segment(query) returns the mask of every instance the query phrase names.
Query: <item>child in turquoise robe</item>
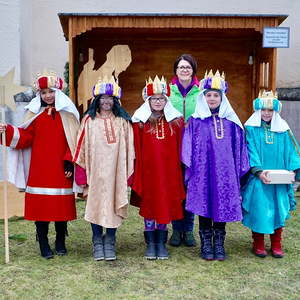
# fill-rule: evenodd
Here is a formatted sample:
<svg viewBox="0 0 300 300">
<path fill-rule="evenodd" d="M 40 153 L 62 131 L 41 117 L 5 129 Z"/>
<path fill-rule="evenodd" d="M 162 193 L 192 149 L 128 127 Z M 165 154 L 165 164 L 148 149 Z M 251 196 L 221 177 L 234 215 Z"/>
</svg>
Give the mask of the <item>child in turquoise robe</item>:
<svg viewBox="0 0 300 300">
<path fill-rule="evenodd" d="M 253 253 L 261 258 L 267 255 L 264 244 L 264 234 L 270 234 L 271 242 L 271 252 L 274 257 L 279 258 L 283 257 L 283 253 L 281 245 L 281 239 L 282 229 L 285 225 L 285 221 L 290 217 L 290 211 L 295 209 L 296 205 L 293 188 L 292 184 L 270 184 L 266 170 L 283 170 L 294 171 L 296 174 L 296 178 L 300 178 L 300 153 L 299 146 L 288 125 L 279 115 L 282 104 L 271 92 L 266 92 L 254 100 L 253 106 L 255 111 L 245 124 L 247 144 L 249 155 L 251 169 L 251 173 L 246 184 L 242 190 L 243 224 L 252 230 L 253 244 Z"/>
</svg>

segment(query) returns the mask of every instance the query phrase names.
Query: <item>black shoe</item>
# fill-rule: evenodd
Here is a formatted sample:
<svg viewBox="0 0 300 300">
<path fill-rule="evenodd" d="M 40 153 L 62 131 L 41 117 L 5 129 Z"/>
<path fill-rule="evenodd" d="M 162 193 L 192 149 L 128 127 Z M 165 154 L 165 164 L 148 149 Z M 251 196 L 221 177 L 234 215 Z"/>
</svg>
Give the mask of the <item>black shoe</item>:
<svg viewBox="0 0 300 300">
<path fill-rule="evenodd" d="M 214 258 L 214 253 L 212 245 L 213 231 L 212 229 L 201 229 L 199 232 L 201 242 L 200 253 L 200 257 L 206 260 L 213 260 Z"/>
<path fill-rule="evenodd" d="M 146 244 L 145 258 L 149 260 L 155 260 L 157 257 L 156 253 L 155 240 L 155 231 L 144 231 L 144 235 Z"/>
<path fill-rule="evenodd" d="M 55 244 L 55 249 L 56 253 L 58 256 L 62 256 L 67 254 L 67 250 L 65 244 L 65 237 L 67 233 L 67 222 L 55 222 L 56 237 Z"/>
<path fill-rule="evenodd" d="M 194 237 L 194 235 L 192 231 L 186 231 L 188 232 L 183 232 L 183 242 L 185 246 L 190 247 L 196 246 L 196 241 Z"/>
<path fill-rule="evenodd" d="M 48 234 L 49 222 L 37 221 L 35 223 L 36 227 L 36 231 L 37 239 L 38 240 L 41 254 L 42 257 L 46 259 L 50 259 L 53 258 L 54 254 L 49 245 L 48 240 Z"/>
<path fill-rule="evenodd" d="M 182 236 L 182 232 L 175 230 L 173 230 L 173 231 L 168 243 L 169 243 L 169 245 L 176 247 L 180 246 L 182 242 L 183 237 Z"/>
<path fill-rule="evenodd" d="M 214 229 L 214 259 L 217 260 L 221 261 L 225 260 L 226 256 L 224 245 L 225 238 L 226 232 L 224 229 Z"/>
<path fill-rule="evenodd" d="M 157 259 L 164 260 L 168 259 L 169 257 L 168 250 L 167 252 L 166 246 L 168 231 L 164 230 L 155 230 L 156 246 L 156 251 Z"/>
</svg>

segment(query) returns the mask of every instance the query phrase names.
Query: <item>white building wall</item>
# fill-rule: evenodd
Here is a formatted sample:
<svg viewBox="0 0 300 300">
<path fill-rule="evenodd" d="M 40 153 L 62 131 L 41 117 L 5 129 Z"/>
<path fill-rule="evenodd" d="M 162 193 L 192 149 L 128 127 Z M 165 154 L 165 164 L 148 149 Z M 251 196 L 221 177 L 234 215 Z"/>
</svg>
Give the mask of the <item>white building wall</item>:
<svg viewBox="0 0 300 300">
<path fill-rule="evenodd" d="M 20 82 L 20 0 L 0 0 L 0 75 L 3 75 L 10 71 L 12 67 L 15 67 L 15 78 L 16 82 Z"/>
<path fill-rule="evenodd" d="M 62 30 L 57 13 L 62 12 L 77 13 L 75 12 L 90 13 L 210 13 L 235 14 L 286 14 L 290 16 L 280 25 L 291 27 L 291 36 L 290 49 L 278 49 L 278 87 L 293 87 L 300 86 L 300 0 L 254 0 L 250 1 L 230 0 L 216 0 L 212 1 L 196 0 L 183 1 L 165 0 L 128 0 L 124 1 L 116 0 L 48 0 L 0 0 L 0 8 L 8 3 L 10 7 L 16 6 L 20 1 L 21 13 L 20 22 L 22 26 L 21 34 L 21 78 L 23 84 L 31 84 L 33 79 L 32 75 L 45 67 L 56 70 L 62 75 L 65 62 L 68 58 L 68 45 L 64 39 Z M 14 34 L 18 31 L 11 28 L 17 28 L 16 21 L 11 15 L 15 16 L 17 9 L 3 13 L 1 8 L 1 16 L 6 19 L 5 23 L 10 23 L 5 28 L 1 26 L 0 39 L 5 36 L 8 43 L 20 45 L 15 41 L 18 36 Z M 5 58 L 1 58 L 0 65 L 0 74 L 10 62 Z M 3 53 L 5 57 L 14 57 L 17 53 L 9 52 Z M 4 23 L 1 17 L 0 23 Z"/>
</svg>

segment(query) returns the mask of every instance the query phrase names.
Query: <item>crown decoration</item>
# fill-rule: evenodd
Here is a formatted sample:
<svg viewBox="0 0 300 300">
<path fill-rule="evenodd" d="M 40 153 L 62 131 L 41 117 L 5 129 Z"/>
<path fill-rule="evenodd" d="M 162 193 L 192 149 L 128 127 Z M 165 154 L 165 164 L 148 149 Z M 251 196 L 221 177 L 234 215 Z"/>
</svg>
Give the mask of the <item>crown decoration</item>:
<svg viewBox="0 0 300 300">
<path fill-rule="evenodd" d="M 150 76 L 148 80 L 146 80 L 146 86 L 144 87 L 142 95 L 144 100 L 145 100 L 149 97 L 156 94 L 160 94 L 168 96 L 170 96 L 170 87 L 167 83 L 164 77 L 162 75 L 161 79 L 156 75 L 153 81 Z"/>
<path fill-rule="evenodd" d="M 52 88 L 56 88 L 61 90 L 63 87 L 63 80 L 59 77 L 57 76 L 56 72 L 52 71 L 49 71 L 45 69 L 42 73 L 37 73 L 36 78 L 34 84 L 34 88 L 39 91 L 40 90 L 48 88 L 50 89 Z"/>
<path fill-rule="evenodd" d="M 108 80 L 107 76 L 105 76 L 102 78 L 100 77 L 94 87 L 92 91 L 93 97 L 95 97 L 99 95 L 103 95 L 105 94 L 111 96 L 116 97 L 120 99 L 121 97 L 121 89 L 118 84 L 115 80 L 113 76 L 109 79 Z"/>
<path fill-rule="evenodd" d="M 263 109 L 268 109 L 280 112 L 282 107 L 282 103 L 278 100 L 277 92 L 273 93 L 273 91 L 268 91 L 262 90 L 264 91 L 260 91 L 258 96 L 253 102 L 253 107 L 255 111 Z"/>
<path fill-rule="evenodd" d="M 223 71 L 221 75 L 218 69 L 214 75 L 212 70 L 210 70 L 209 73 L 205 72 L 204 78 L 200 81 L 200 88 L 201 90 L 206 89 L 216 89 L 220 90 L 225 93 L 227 93 L 228 89 L 228 84 L 225 80 L 225 75 Z"/>
</svg>

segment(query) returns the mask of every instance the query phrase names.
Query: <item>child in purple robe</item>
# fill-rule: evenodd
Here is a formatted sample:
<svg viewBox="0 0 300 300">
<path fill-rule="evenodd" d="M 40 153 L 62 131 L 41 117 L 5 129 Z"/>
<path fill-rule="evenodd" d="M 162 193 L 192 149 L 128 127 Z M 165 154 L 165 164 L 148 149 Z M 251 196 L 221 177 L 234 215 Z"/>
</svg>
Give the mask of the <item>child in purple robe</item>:
<svg viewBox="0 0 300 300">
<path fill-rule="evenodd" d="M 200 85 L 202 89 L 198 97 L 195 112 L 188 121 L 188 125 L 184 133 L 182 151 L 182 162 L 186 165 L 185 179 L 187 191 L 186 209 L 199 216 L 199 231 L 201 243 L 200 257 L 206 260 L 224 260 L 226 256 L 224 247 L 226 223 L 238 221 L 242 219 L 240 188 L 240 178 L 249 171 L 249 164 L 243 127 L 238 117 L 231 106 L 225 94 L 228 86 L 223 76 L 217 71 L 215 75 L 211 72 L 202 80 Z"/>
</svg>

